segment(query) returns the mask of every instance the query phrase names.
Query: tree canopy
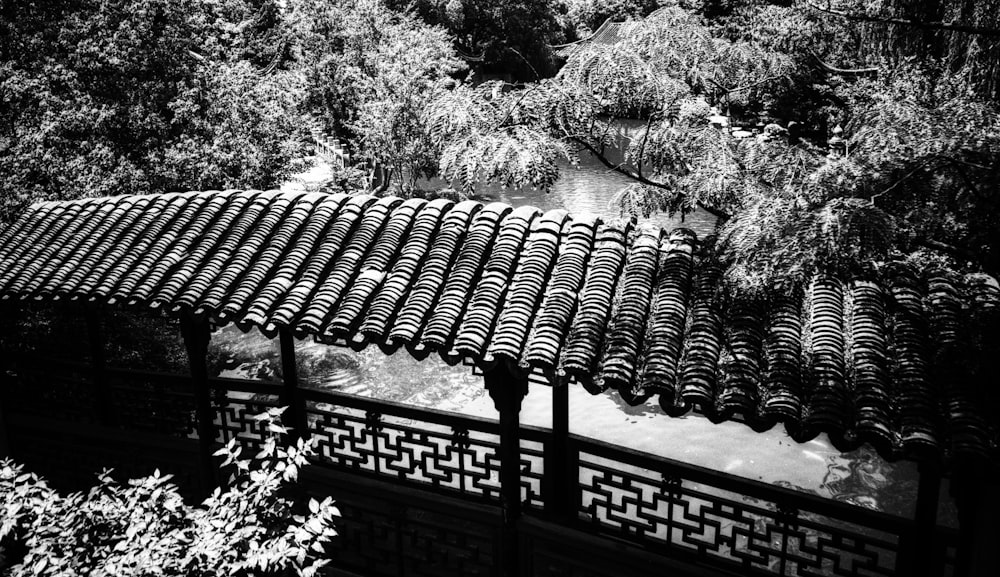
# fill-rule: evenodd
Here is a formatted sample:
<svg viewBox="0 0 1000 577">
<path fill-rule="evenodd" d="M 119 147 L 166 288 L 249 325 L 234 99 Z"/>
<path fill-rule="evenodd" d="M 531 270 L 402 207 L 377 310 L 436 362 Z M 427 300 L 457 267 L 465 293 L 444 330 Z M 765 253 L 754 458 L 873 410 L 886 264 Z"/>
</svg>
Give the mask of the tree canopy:
<svg viewBox="0 0 1000 577">
<path fill-rule="evenodd" d="M 885 20 L 898 3 L 888 2 L 877 11 L 859 2 L 835 2 L 836 10 L 862 10 L 871 17 L 862 29 L 850 18 L 820 9 L 808 2 L 749 2 L 692 6 L 674 1 L 642 20 L 623 23 L 618 43 L 578 43 L 557 76 L 513 90 L 499 85 L 463 86 L 441 97 L 428 112 L 433 139 L 441 152 L 440 172 L 470 190 L 484 182 L 549 187 L 559 176 L 558 158 L 590 153 L 634 182 L 615 197 L 624 214 L 689 211 L 699 206 L 724 217 L 718 236 L 710 246 L 727 265 L 727 278 L 738 288 L 756 293 L 778 284 L 799 283 L 818 271 L 845 276 L 872 275 L 892 261 L 911 260 L 959 269 L 1000 270 L 1000 231 L 996 195 L 991 194 L 1000 173 L 1000 117 L 992 91 L 992 63 L 981 58 L 980 35 L 929 27 L 931 36 L 942 50 L 929 54 Z M 940 2 L 936 13 L 906 12 L 915 22 L 955 13 L 962 3 Z M 628 132 L 619 119 L 642 118 L 644 126 Z M 973 13 L 970 22 L 992 24 L 995 17 Z M 613 149 L 624 150 L 624 162 L 612 161 Z M 732 124 L 756 129 L 734 131 Z"/>
<path fill-rule="evenodd" d="M 454 84 L 451 75 L 465 68 L 444 29 L 424 23 L 411 15 L 392 11 L 377 0 L 319 3 L 302 0 L 291 2 L 288 17 L 294 40 L 294 66 L 303 71 L 307 80 L 308 107 L 328 130 L 347 138 L 357 157 L 384 170 L 379 186 L 385 187 L 393 180 L 410 189 L 415 178 L 435 171 L 436 159 L 428 144 L 421 114 L 431 100 L 442 94 Z"/>
<path fill-rule="evenodd" d="M 400 10 L 410 10 L 427 23 L 444 27 L 451 35 L 458 51 L 472 61 L 475 68 L 482 73 L 508 75 L 517 80 L 530 80 L 550 76 L 557 70 L 551 46 L 563 41 L 563 26 L 561 20 L 562 2 L 550 0 L 509 0 L 502 2 L 487 0 L 390 0 L 389 5 Z"/>
<path fill-rule="evenodd" d="M 64 0 L 46 3 L 2 2 L 0 49 L 0 171 L 6 184 L 0 210 L 5 217 L 33 199 L 184 189 L 275 186 L 294 169 L 309 130 L 323 128 L 345 138 L 353 156 L 366 165 L 337 178 L 378 190 L 411 191 L 417 178 L 437 174 L 469 193 L 486 182 L 549 188 L 565 163 L 588 153 L 633 181 L 614 198 L 623 215 L 709 210 L 723 218 L 717 237 L 707 244 L 725 264 L 732 284 L 754 292 L 823 272 L 847 276 L 875 274 L 890 262 L 906 260 L 1000 273 L 1000 231 L 996 194 L 1000 140 L 1000 4 L 949 0 L 667 0 L 600 3 L 587 0 L 519 0 L 499 4 L 472 0 L 350 1 L 196 0 Z M 592 29 L 607 17 L 623 20 L 615 43 L 574 43 L 560 67 L 551 49 L 573 28 Z M 470 63 L 475 72 L 514 73 L 512 82 L 487 82 L 466 72 Z"/>
<path fill-rule="evenodd" d="M 180 1 L 63 0 L 40 3 L 5 1 L 0 9 L 0 168 L 4 183 L 0 217 L 7 218 L 31 200 L 189 189 L 273 187 L 292 171 L 308 128 L 299 121 L 303 82 L 296 72 L 264 68 L 263 62 L 270 59 L 268 40 L 276 9 L 268 0 Z"/>
</svg>

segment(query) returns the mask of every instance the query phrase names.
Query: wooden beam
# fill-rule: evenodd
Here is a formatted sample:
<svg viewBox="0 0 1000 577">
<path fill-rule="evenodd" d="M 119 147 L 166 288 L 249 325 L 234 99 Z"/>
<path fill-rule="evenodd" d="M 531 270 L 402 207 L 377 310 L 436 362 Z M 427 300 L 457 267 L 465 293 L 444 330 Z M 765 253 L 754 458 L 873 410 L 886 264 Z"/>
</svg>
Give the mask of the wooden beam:
<svg viewBox="0 0 1000 577">
<path fill-rule="evenodd" d="M 513 577 L 519 575 L 520 563 L 517 523 L 521 513 L 520 451 L 519 414 L 522 400 L 527 392 L 527 379 L 515 376 L 503 362 L 499 362 L 495 367 L 485 372 L 484 377 L 486 387 L 499 413 L 500 443 L 500 485 L 502 514 L 501 553 L 502 576 Z"/>
<path fill-rule="evenodd" d="M 213 455 L 215 448 L 215 441 L 217 433 L 215 423 L 215 412 L 212 407 L 210 386 L 208 381 L 207 350 L 210 339 L 210 332 L 208 321 L 203 317 L 196 317 L 186 314 L 181 319 L 181 329 L 188 355 L 190 371 L 196 402 L 197 428 L 199 439 L 201 468 L 204 493 L 208 493 L 221 481 Z"/>
</svg>

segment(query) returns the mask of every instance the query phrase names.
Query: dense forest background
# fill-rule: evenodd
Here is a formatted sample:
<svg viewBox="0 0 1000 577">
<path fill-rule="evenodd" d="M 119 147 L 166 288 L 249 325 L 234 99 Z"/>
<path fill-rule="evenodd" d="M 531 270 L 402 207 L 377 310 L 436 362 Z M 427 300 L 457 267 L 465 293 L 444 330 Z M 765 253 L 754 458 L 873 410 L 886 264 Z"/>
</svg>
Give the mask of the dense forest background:
<svg viewBox="0 0 1000 577">
<path fill-rule="evenodd" d="M 944 270 L 1000 272 L 997 180 L 1000 175 L 1000 2 L 963 0 L 508 0 L 327 0 L 57 0 L 47 3 L 1 0 L 0 13 L 0 217 L 8 221 L 34 200 L 179 190 L 274 187 L 303 168 L 312 135 L 323 131 L 343 138 L 357 164 L 337 172 L 330 188 L 413 195 L 422 177 L 441 176 L 455 187 L 442 193 L 470 197 L 485 183 L 548 188 L 582 154 L 592 154 L 632 181 L 614 200 L 623 215 L 706 209 L 722 217 L 717 236 L 705 242 L 706 251 L 723 262 L 730 286 L 750 294 L 799 283 L 818 271 L 847 277 L 876 275 L 897 263 Z M 611 42 L 591 42 L 589 36 L 608 20 L 622 23 Z M 639 130 L 623 131 L 621 120 L 641 121 Z M 612 161 L 612 151 L 624 151 L 624 162 Z"/>
</svg>

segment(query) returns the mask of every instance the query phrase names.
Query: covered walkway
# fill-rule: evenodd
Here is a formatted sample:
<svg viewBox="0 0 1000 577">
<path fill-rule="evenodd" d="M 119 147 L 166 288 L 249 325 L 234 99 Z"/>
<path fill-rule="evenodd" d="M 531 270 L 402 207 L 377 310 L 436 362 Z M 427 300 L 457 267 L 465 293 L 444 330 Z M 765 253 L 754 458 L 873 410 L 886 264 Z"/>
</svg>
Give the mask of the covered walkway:
<svg viewBox="0 0 1000 577">
<path fill-rule="evenodd" d="M 697 410 L 715 421 L 737 420 L 760 432 L 780 423 L 800 443 L 825 432 L 842 451 L 870 442 L 887 459 L 912 458 L 926 463 L 931 471 L 916 522 L 898 526 L 896 544 L 860 545 L 844 575 L 860 574 L 864 565 L 881 568 L 873 574 L 895 575 L 935 540 L 936 472 L 943 466 L 994 467 L 998 457 L 996 371 L 986 360 L 997 343 L 1000 295 L 996 280 L 981 274 L 960 278 L 891 265 L 877 278 L 845 282 L 816 277 L 802 289 L 751 300 L 732 298 L 720 289 L 720 267 L 700 254 L 696 236 L 685 230 L 666 231 L 499 204 L 254 191 L 213 191 L 36 204 L 0 234 L 0 297 L 13 306 L 40 301 L 140 307 L 181 319 L 189 352 L 204 455 L 221 434 L 210 391 L 230 385 L 212 384 L 203 367 L 209 324 L 229 324 L 280 336 L 289 366 L 294 366 L 293 338 L 307 337 L 359 349 L 374 344 L 389 354 L 404 348 L 417 359 L 436 353 L 449 362 L 476 365 L 500 410 L 496 444 L 484 444 L 499 459 L 499 491 L 477 493 L 502 502 L 505 551 L 513 551 L 526 533 L 517 531 L 522 504 L 531 509 L 529 451 L 519 439 L 535 436 L 545 475 L 538 477 L 538 507 L 576 527 L 587 492 L 605 495 L 622 537 L 640 544 L 659 534 L 659 517 L 666 516 L 666 545 L 675 539 L 669 524 L 682 494 L 710 503 L 714 497 L 690 486 L 726 476 L 601 447 L 569 435 L 565 402 L 555 401 L 552 434 L 533 433 L 517 425 L 519 402 L 530 380 L 552 384 L 555 397 L 565 399 L 565 384 L 576 381 L 594 392 L 613 388 L 630 404 L 656 396 L 668 416 Z M 786 531 L 781 550 L 735 555 L 737 565 L 771 574 L 797 574 L 842 558 L 823 547 L 849 548 L 843 539 L 864 541 L 863 533 L 818 544 L 805 538 L 806 521 L 784 497 L 773 497 L 773 530 Z M 316 434 L 342 423 L 314 408 L 331 398 L 296 388 L 294 377 L 274 400 L 292 404 L 297 425 Z M 703 538 L 732 551 L 742 547 L 738 532 L 726 538 L 701 507 L 698 517 L 717 529 Z M 728 501 L 712 515 L 742 519 L 748 512 Z M 357 408 L 377 416 L 388 410 L 419 417 L 413 410 L 367 406 Z M 376 447 L 373 474 L 406 477 L 404 470 L 377 470 L 382 457 Z M 718 490 L 771 494 L 722 480 Z M 457 436 L 462 447 L 470 426 L 446 420 Z M 357 424 L 372 433 L 385 430 L 376 416 Z M 602 462 L 618 457 L 629 463 L 619 474 Z M 788 531 L 802 536 L 801 549 L 788 550 Z M 840 515 L 836 509 L 813 503 L 819 515 Z M 584 454 L 596 458 L 586 474 L 580 464 Z M 661 487 L 642 474 L 659 470 Z M 330 436 L 330 458 L 336 461 L 337 442 Z M 591 485 L 596 475 L 615 491 Z M 871 547 L 893 550 L 881 558 Z M 358 468 L 340 459 L 341 470 Z M 767 506 L 751 515 L 767 516 Z"/>
</svg>

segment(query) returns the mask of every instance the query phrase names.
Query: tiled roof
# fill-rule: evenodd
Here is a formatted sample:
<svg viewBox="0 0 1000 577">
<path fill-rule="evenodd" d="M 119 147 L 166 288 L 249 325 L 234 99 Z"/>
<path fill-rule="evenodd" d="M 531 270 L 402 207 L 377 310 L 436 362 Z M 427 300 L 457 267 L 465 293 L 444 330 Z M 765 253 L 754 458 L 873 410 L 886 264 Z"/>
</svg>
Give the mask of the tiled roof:
<svg viewBox="0 0 1000 577">
<path fill-rule="evenodd" d="M 609 17 L 594 33 L 587 37 L 572 43 L 553 46 L 559 56 L 567 58 L 582 46 L 587 45 L 610 45 L 615 44 L 620 41 L 625 31 L 626 22 L 612 22 Z"/>
<path fill-rule="evenodd" d="M 191 312 L 273 333 L 280 327 L 358 348 L 374 343 L 390 353 L 404 346 L 418 359 L 435 351 L 451 363 L 467 358 L 486 367 L 497 361 L 576 379 L 593 392 L 613 387 L 631 404 L 657 394 L 664 411 L 675 416 L 694 408 L 716 421 L 737 419 L 761 431 L 781 421 L 799 442 L 826 431 L 842 450 L 870 441 L 888 458 L 964 453 L 997 458 L 996 363 L 968 363 L 997 349 L 1000 294 L 996 280 L 987 276 L 918 275 L 901 266 L 887 271 L 883 284 L 815 279 L 802 294 L 779 296 L 767 302 L 727 302 L 717 290 L 720 269 L 696 255 L 696 237 L 682 228 L 673 232 L 500 204 L 255 191 L 230 191 L 120 197 L 36 204 L 0 234 L 0 294 L 5 299 L 79 299 Z"/>
</svg>

